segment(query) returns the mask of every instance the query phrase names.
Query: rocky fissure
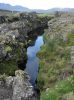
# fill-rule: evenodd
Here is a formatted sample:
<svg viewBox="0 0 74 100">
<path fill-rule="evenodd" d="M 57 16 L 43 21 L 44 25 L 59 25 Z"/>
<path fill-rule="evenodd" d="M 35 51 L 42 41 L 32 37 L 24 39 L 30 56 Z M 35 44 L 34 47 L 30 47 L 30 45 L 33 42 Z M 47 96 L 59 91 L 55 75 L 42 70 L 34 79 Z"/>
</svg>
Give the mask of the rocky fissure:
<svg viewBox="0 0 74 100">
<path fill-rule="evenodd" d="M 30 76 L 24 71 L 22 71 L 26 68 L 27 58 L 27 47 L 31 45 L 34 45 L 35 41 L 39 35 L 43 34 L 43 29 L 47 27 L 47 23 L 50 18 L 46 17 L 42 18 L 38 17 L 36 13 L 18 13 L 15 15 L 5 16 L 5 15 L 0 16 L 0 75 L 0 100 L 40 100 L 40 92 L 38 88 L 36 86 L 35 88 L 31 85 L 30 80 Z"/>
<path fill-rule="evenodd" d="M 18 63 L 18 66 L 22 64 L 23 67 L 26 68 L 23 66 L 24 62 L 26 62 L 27 59 L 26 50 L 29 45 L 33 45 L 35 40 L 40 33 L 38 33 L 40 32 L 36 33 L 37 29 L 38 31 L 47 26 L 47 22 L 49 18 L 48 17 L 44 18 L 41 18 L 36 15 L 36 13 L 19 13 L 21 14 L 17 14 L 13 16 L 0 16 L 0 60 L 2 64 L 1 67 L 2 65 L 4 66 L 3 60 L 4 62 L 7 61 L 11 63 L 18 62 L 14 64 L 16 65 Z M 35 34 L 31 33 L 34 32 L 35 32 Z M 6 67 L 6 64 L 5 65 Z"/>
</svg>

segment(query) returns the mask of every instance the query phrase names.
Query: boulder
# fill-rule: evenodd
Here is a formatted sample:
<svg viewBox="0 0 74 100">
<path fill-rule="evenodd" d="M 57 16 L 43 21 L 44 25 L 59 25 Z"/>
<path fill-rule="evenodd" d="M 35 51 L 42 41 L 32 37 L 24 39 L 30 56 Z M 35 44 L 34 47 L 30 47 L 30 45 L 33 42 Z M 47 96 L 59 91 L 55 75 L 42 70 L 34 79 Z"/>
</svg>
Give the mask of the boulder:
<svg viewBox="0 0 74 100">
<path fill-rule="evenodd" d="M 30 78 L 26 72 L 21 70 L 17 70 L 15 73 L 15 76 L 11 77 L 13 76 L 7 76 L 4 74 L 5 75 L 0 75 L 0 100 L 39 100 L 39 98 L 38 98 L 36 93 L 33 87 L 30 83 L 30 81 L 29 83 Z"/>
</svg>

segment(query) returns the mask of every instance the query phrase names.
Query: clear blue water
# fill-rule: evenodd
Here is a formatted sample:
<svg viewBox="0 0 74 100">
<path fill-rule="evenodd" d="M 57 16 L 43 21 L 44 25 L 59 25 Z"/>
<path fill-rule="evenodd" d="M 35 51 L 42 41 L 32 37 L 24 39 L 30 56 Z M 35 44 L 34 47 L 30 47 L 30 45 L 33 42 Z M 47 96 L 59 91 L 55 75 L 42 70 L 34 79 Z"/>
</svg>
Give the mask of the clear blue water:
<svg viewBox="0 0 74 100">
<path fill-rule="evenodd" d="M 27 49 L 27 54 L 28 58 L 26 66 L 26 70 L 29 75 L 30 76 L 32 85 L 36 84 L 35 83 L 36 78 L 37 80 L 38 71 L 39 63 L 39 59 L 40 58 L 36 57 L 37 52 L 41 51 L 40 50 L 40 47 L 44 44 L 43 40 L 43 36 L 38 36 L 37 40 L 35 41 L 35 45 L 33 46 L 29 46 Z"/>
</svg>

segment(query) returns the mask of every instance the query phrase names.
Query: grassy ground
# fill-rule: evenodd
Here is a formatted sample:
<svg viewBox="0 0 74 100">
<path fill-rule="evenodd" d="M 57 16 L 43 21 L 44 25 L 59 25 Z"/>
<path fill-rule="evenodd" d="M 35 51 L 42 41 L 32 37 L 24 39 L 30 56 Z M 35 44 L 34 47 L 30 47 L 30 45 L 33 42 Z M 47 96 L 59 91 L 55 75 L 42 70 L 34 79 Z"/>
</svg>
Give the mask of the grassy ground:
<svg viewBox="0 0 74 100">
<path fill-rule="evenodd" d="M 56 83 L 56 85 L 53 88 L 48 89 L 47 91 L 42 93 L 42 95 L 41 95 L 41 100 L 62 100 L 62 95 L 64 95 L 65 94 L 73 91 L 74 92 L 74 76 L 71 76 L 66 79 L 66 80 L 63 80 L 63 81 Z M 73 98 L 71 97 L 71 98 Z M 71 99 L 72 100 L 72 99 Z M 74 100 L 74 99 L 73 100 Z"/>
<path fill-rule="evenodd" d="M 3 16 L 1 15 L 6 16 L 4 15 L 9 16 L 11 15 L 12 16 L 17 14 L 18 12 L 13 11 L 15 12 L 5 10 L 1 10 L 0 8 L 0 15 Z"/>
<path fill-rule="evenodd" d="M 74 91 L 74 75 L 73 77 L 74 71 L 74 66 L 71 65 L 70 60 L 71 62 L 70 50 L 71 46 L 74 46 L 74 35 L 73 33 L 69 33 L 68 35 L 67 33 L 67 41 L 64 41 L 62 35 L 57 35 L 52 38 L 49 36 L 47 35 L 49 34 L 44 34 L 44 38 L 45 44 L 41 47 L 41 51 L 37 54 L 40 59 L 39 75 L 38 76 L 38 85 L 41 91 L 41 100 L 65 100 L 60 98 L 62 97 L 60 96 L 64 96 L 63 95 L 72 91 Z"/>
<path fill-rule="evenodd" d="M 54 17 L 54 13 L 40 13 L 36 15 L 40 16 L 38 17 Z"/>
</svg>

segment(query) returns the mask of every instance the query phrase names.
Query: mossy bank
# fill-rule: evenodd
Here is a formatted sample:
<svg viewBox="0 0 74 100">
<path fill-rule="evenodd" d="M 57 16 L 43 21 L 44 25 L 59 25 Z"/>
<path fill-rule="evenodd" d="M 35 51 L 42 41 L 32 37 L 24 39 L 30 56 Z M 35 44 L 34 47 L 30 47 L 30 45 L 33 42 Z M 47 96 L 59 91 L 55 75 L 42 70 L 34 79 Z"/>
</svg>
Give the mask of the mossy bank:
<svg viewBox="0 0 74 100">
<path fill-rule="evenodd" d="M 74 13 L 60 13 L 59 16 L 56 17 L 50 21 L 48 23 L 49 28 L 48 29 L 43 36 L 44 36 L 44 43 L 45 43 L 41 48 L 41 50 L 37 55 L 40 59 L 39 71 L 38 78 L 38 83 L 37 83 L 41 91 L 41 100 L 74 100 L 74 69 L 74 38 L 74 22 L 73 24 L 74 18 Z"/>
</svg>

